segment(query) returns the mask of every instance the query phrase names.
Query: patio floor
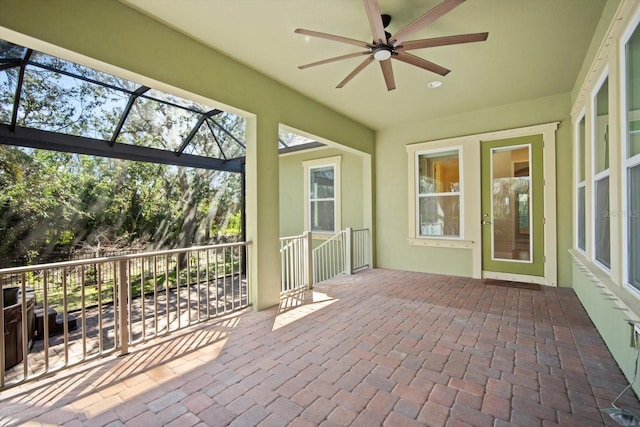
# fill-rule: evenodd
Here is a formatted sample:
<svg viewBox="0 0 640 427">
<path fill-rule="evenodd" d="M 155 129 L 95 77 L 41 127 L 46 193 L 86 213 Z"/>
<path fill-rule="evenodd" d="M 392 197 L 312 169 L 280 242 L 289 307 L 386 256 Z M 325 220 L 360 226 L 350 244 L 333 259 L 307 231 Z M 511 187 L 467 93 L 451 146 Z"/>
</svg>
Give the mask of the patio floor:
<svg viewBox="0 0 640 427">
<path fill-rule="evenodd" d="M 617 425 L 609 416 L 600 414 L 628 384 L 571 289 L 542 288 L 538 290 L 491 285 L 472 279 L 377 269 L 327 281 L 308 293 L 282 301 L 281 307 L 258 312 L 249 310 L 174 334 L 166 339 L 132 349 L 131 354 L 81 366 L 46 379 L 4 391 L 0 393 L 0 425 L 42 424 L 53 425 L 130 425 L 285 426 L 340 425 L 385 426 Z M 626 392 L 617 404 L 640 415 L 640 403 L 632 391 Z"/>
</svg>

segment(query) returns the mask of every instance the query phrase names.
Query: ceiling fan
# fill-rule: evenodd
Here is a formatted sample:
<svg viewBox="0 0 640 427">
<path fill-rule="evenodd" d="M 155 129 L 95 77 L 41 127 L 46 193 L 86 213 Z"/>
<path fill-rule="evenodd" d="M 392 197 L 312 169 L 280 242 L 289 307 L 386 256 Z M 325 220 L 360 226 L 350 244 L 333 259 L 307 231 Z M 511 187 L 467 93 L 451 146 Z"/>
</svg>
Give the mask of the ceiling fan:
<svg viewBox="0 0 640 427">
<path fill-rule="evenodd" d="M 295 33 L 326 39 L 358 46 L 367 50 L 339 56 L 303 65 L 297 68 L 303 69 L 359 56 L 367 56 L 365 60 L 360 64 L 343 80 L 338 84 L 337 88 L 342 88 L 366 67 L 375 60 L 379 61 L 388 91 L 395 89 L 395 83 L 392 66 L 390 59 L 394 59 L 432 72 L 444 76 L 448 74 L 450 70 L 439 65 L 409 53 L 406 51 L 433 47 L 483 41 L 488 38 L 488 32 L 449 36 L 407 41 L 408 37 L 425 27 L 464 2 L 464 0 L 445 0 L 393 35 L 385 31 L 392 16 L 380 13 L 378 0 L 363 0 L 373 37 L 373 42 L 366 42 L 341 36 L 303 29 L 296 29 Z"/>
</svg>

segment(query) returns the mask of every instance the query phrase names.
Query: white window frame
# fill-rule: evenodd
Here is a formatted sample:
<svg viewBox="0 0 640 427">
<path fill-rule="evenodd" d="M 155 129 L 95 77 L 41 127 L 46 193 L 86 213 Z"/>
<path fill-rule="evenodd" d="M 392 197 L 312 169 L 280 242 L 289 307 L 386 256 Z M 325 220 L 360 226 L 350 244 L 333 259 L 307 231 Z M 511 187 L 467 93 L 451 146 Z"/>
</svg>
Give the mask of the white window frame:
<svg viewBox="0 0 640 427">
<path fill-rule="evenodd" d="M 329 237 L 341 230 L 341 156 L 334 156 L 325 158 L 310 160 L 302 162 L 304 170 L 304 198 L 305 202 L 304 213 L 304 224 L 305 230 L 312 232 L 314 237 Z M 334 202 L 334 231 L 311 231 L 311 209 L 310 178 L 312 169 L 331 167 L 334 169 L 334 197 L 332 198 Z M 318 201 L 319 199 L 315 199 L 312 201 Z M 321 199 L 323 200 L 331 200 L 329 199 Z"/>
<path fill-rule="evenodd" d="M 414 219 L 415 227 L 413 237 L 417 239 L 428 239 L 463 240 L 464 236 L 464 219 L 463 174 L 463 155 L 461 146 L 416 151 L 414 157 L 414 173 L 413 173 L 415 185 L 414 202 Z M 454 192 L 435 193 L 421 194 L 419 182 L 419 157 L 425 155 L 436 155 L 441 153 L 457 151 L 459 174 L 458 191 Z M 421 235 L 420 228 L 420 197 L 437 197 L 442 196 L 457 196 L 459 200 L 459 236 L 432 235 Z"/>
<path fill-rule="evenodd" d="M 592 187 L 591 191 L 592 203 L 591 209 L 593 214 L 591 227 L 592 239 L 591 248 L 592 262 L 609 275 L 611 272 L 611 249 L 612 241 L 611 224 L 609 221 L 609 250 L 610 266 L 607 266 L 598 260 L 596 251 L 597 241 L 597 221 L 599 213 L 597 211 L 598 206 L 597 193 L 597 183 L 605 179 L 609 179 L 609 186 L 608 191 L 611 195 L 611 144 L 608 145 L 610 162 L 608 168 L 599 172 L 597 170 L 597 137 L 596 133 L 597 127 L 597 105 L 596 98 L 605 81 L 609 78 L 609 70 L 607 65 L 603 71 L 596 83 L 590 99 L 591 105 L 591 124 L 590 128 L 591 134 L 591 143 L 590 145 L 592 154 L 591 159 Z M 609 133 L 611 129 L 611 114 L 608 115 Z M 611 213 L 611 200 L 609 196 L 609 206 L 607 206 L 607 212 Z M 608 98 L 610 97 L 611 87 L 608 90 Z M 585 212 L 587 207 L 585 202 Z"/>
<path fill-rule="evenodd" d="M 621 152 L 622 162 L 622 192 L 621 202 L 622 212 L 626 214 L 622 224 L 622 279 L 625 288 L 638 297 L 640 297 L 640 290 L 630 283 L 629 268 L 629 220 L 628 216 L 638 214 L 635 212 L 631 212 L 628 201 L 629 197 L 628 190 L 629 186 L 628 179 L 630 169 L 640 165 L 640 153 L 639 153 L 630 158 L 626 155 L 629 151 L 629 144 L 628 133 L 629 125 L 627 89 L 627 62 L 626 47 L 632 35 L 640 26 L 640 8 L 624 32 L 621 36 L 619 47 L 620 69 L 619 75 L 620 87 L 620 108 L 622 119 L 620 122 L 622 127 L 621 132 L 622 148 Z M 637 120 L 640 120 L 640 112 L 638 112 Z"/>
<path fill-rule="evenodd" d="M 575 204 L 576 208 L 575 215 L 575 235 L 574 248 L 584 254 L 586 254 L 588 229 L 587 224 L 587 190 L 586 186 L 588 173 L 586 162 L 587 140 L 586 113 L 583 109 L 574 125 L 575 145 L 575 195 Z M 585 215 L 582 233 L 584 234 L 584 248 L 580 248 L 579 237 L 580 233 L 579 226 L 579 190 L 583 188 L 584 198 L 584 213 Z M 580 125 L 584 120 L 584 135 L 582 135 L 583 140 L 581 145 Z M 580 181 L 580 169 L 584 168 L 584 177 Z M 581 164 L 581 159 L 584 157 L 585 164 Z"/>
</svg>

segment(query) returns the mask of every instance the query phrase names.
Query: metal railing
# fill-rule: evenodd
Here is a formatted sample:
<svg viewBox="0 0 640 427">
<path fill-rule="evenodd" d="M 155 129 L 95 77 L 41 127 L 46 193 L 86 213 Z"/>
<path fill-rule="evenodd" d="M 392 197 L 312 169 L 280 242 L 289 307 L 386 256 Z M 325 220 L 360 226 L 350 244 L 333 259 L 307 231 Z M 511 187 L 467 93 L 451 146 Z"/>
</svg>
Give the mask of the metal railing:
<svg viewBox="0 0 640 427">
<path fill-rule="evenodd" d="M 370 238 L 368 229 L 346 229 L 351 231 L 351 236 L 350 240 L 351 246 L 351 258 L 351 271 L 356 272 L 370 267 Z"/>
<path fill-rule="evenodd" d="M 370 256 L 369 229 L 358 229 L 346 228 L 322 243 L 313 250 L 313 282 L 316 283 L 333 278 L 341 274 L 352 274 L 363 269 L 369 268 L 370 264 L 369 260 Z"/>
<path fill-rule="evenodd" d="M 311 250 L 312 246 L 311 233 L 307 232 L 299 236 L 287 237 L 280 238 L 281 272 L 281 296 L 297 291 L 309 289 L 312 285 L 313 279 L 312 274 Z"/>
<path fill-rule="evenodd" d="M 338 275 L 343 274 L 350 270 L 346 257 L 347 251 L 346 245 L 348 230 L 342 230 L 313 249 L 313 280 L 315 284 L 332 278 Z"/>
<path fill-rule="evenodd" d="M 127 354 L 129 346 L 247 307 L 251 304 L 247 287 L 248 258 L 246 248 L 250 243 L 236 243 L 188 248 L 4 269 L 0 269 L 0 284 L 3 290 L 0 300 L 0 328 L 4 333 L 0 345 L 0 390 L 111 353 Z"/>
</svg>

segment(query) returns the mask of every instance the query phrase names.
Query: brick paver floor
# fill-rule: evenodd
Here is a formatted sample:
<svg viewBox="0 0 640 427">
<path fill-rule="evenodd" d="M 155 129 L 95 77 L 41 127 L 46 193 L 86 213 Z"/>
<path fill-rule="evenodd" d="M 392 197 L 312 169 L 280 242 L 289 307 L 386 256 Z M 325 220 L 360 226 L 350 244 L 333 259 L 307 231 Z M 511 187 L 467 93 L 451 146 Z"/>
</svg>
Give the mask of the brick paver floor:
<svg viewBox="0 0 640 427">
<path fill-rule="evenodd" d="M 181 332 L 162 340 L 132 349 L 129 355 L 86 364 L 53 377 L 4 391 L 0 395 L 0 425 L 40 424 L 74 426 L 78 425 L 269 426 L 466 426 L 555 426 L 617 425 L 610 417 L 601 413 L 628 384 L 571 289 L 527 289 L 490 285 L 473 279 L 376 269 L 322 283 L 311 292 L 284 300 L 280 306 L 257 313 L 249 310 Z M 640 403 L 630 390 L 617 404 L 640 415 Z"/>
</svg>

